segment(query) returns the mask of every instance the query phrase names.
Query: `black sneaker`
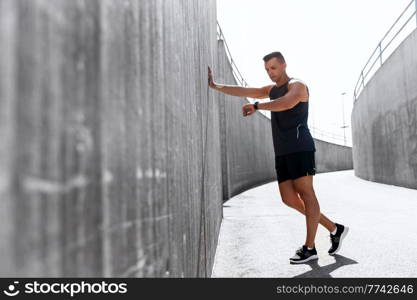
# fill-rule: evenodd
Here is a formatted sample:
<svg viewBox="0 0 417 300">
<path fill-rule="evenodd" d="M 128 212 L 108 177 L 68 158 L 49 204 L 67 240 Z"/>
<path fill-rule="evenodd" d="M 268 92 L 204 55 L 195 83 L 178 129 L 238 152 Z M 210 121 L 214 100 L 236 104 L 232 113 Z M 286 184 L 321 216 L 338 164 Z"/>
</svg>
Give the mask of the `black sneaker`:
<svg viewBox="0 0 417 300">
<path fill-rule="evenodd" d="M 341 247 L 342 243 L 342 241 L 348 233 L 349 229 L 348 227 L 336 223 L 337 230 L 335 234 L 336 235 L 330 234 L 330 238 L 332 246 L 331 247 L 328 252 L 331 255 L 333 255 L 337 253 Z"/>
<path fill-rule="evenodd" d="M 293 263 L 297 264 L 300 263 L 304 263 L 308 261 L 313 260 L 318 258 L 316 249 L 314 248 L 311 250 L 308 249 L 306 245 L 303 245 L 302 247 L 297 250 L 295 256 L 291 258 L 290 257 L 290 262 Z"/>
</svg>

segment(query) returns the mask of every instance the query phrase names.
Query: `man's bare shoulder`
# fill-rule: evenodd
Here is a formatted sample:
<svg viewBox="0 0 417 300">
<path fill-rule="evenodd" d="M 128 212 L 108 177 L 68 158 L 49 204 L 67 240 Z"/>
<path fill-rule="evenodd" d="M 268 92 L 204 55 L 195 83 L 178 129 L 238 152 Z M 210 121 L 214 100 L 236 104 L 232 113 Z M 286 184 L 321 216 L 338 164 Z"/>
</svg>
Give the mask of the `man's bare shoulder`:
<svg viewBox="0 0 417 300">
<path fill-rule="evenodd" d="M 299 89 L 305 89 L 308 93 L 308 88 L 305 82 L 301 80 L 296 78 L 292 78 L 289 82 L 288 85 L 288 89 L 290 90 L 294 88 Z"/>
<path fill-rule="evenodd" d="M 300 101 L 302 102 L 307 102 L 309 98 L 309 91 L 307 86 L 304 81 L 301 80 L 296 78 L 293 78 L 289 81 L 288 86 L 288 90 L 290 91 L 292 90 L 297 93 L 303 95 L 303 100 Z"/>
<path fill-rule="evenodd" d="M 271 90 L 275 85 L 268 85 L 261 88 L 268 96 Z"/>
<path fill-rule="evenodd" d="M 307 86 L 305 82 L 303 80 L 296 78 L 291 78 L 291 79 L 288 84 L 289 86 L 294 85 L 301 85 L 299 84 L 306 86 Z"/>
</svg>

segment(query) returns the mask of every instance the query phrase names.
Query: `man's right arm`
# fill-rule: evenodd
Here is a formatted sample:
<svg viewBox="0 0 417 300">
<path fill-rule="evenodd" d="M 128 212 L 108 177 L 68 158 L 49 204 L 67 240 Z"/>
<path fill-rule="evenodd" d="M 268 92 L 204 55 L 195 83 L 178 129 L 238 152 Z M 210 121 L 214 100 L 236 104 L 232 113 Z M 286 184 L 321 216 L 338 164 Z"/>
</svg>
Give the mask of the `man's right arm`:
<svg viewBox="0 0 417 300">
<path fill-rule="evenodd" d="M 248 88 L 237 86 L 226 85 L 218 84 L 214 83 L 212 73 L 210 68 L 209 67 L 208 76 L 208 83 L 211 88 L 229 95 L 241 97 L 245 97 L 261 99 L 268 98 L 269 96 L 269 92 L 272 86 L 273 85 L 263 87 L 261 88 Z"/>
<path fill-rule="evenodd" d="M 271 86 L 267 86 L 260 88 L 247 88 L 238 86 L 234 86 L 224 85 L 214 84 L 213 90 L 214 89 L 229 95 L 241 97 L 245 97 L 261 99 L 268 98 L 269 96 L 269 91 Z"/>
</svg>

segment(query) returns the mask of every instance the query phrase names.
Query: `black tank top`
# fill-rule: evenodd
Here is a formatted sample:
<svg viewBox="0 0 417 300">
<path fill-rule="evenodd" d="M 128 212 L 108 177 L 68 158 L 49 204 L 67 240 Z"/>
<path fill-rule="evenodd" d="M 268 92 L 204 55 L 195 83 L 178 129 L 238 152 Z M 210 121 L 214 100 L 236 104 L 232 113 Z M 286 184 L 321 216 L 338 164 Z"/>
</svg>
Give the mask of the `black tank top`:
<svg viewBox="0 0 417 300">
<path fill-rule="evenodd" d="M 314 141 L 311 135 L 307 124 L 308 116 L 308 101 L 306 102 L 300 102 L 295 106 L 288 110 L 277 112 L 271 112 L 271 120 L 273 143 L 276 156 L 305 151 L 316 151 Z M 288 92 L 288 85 L 292 78 L 287 82 L 280 86 L 275 86 L 270 90 L 269 97 L 272 101 L 283 96 Z"/>
</svg>

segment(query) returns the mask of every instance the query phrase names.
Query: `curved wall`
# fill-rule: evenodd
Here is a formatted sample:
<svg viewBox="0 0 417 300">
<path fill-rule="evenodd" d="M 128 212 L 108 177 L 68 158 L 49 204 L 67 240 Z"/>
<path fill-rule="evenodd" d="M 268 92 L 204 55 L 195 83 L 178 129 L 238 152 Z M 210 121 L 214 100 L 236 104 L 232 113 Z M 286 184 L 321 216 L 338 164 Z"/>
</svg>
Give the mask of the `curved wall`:
<svg viewBox="0 0 417 300">
<path fill-rule="evenodd" d="M 8 277 L 79 277 L 100 276 L 109 277 L 179 277 L 210 276 L 222 213 L 222 202 L 218 105 L 207 87 L 207 65 L 216 63 L 216 1 L 196 0 L 173 1 L 57 0 L 0 0 L 0 134 L 5 145 L 0 149 L 0 240 L 0 275 Z"/>
<path fill-rule="evenodd" d="M 350 147 L 335 144 L 316 139 L 314 139 L 316 148 L 316 152 L 315 156 L 317 173 L 331 172 L 345 170 L 353 169 L 352 148 Z"/>
<path fill-rule="evenodd" d="M 241 107 L 249 101 L 246 98 L 234 97 L 220 92 L 214 91 L 219 102 L 220 106 L 220 120 L 222 156 L 223 192 L 224 200 L 227 200 L 233 196 L 253 187 L 275 180 L 276 176 L 274 165 L 274 153 L 271 135 L 271 125 L 270 120 L 262 114 L 258 112 L 251 116 L 247 117 L 243 117 Z M 214 74 L 216 82 L 235 85 L 237 84 L 227 57 L 223 41 L 219 39 L 218 44 L 218 64 Z"/>
<path fill-rule="evenodd" d="M 365 87 L 355 103 L 352 113 L 353 156 L 355 175 L 364 179 L 389 184 L 412 188 L 417 188 L 417 46 L 417 30 L 414 30 L 401 44 L 374 75 Z"/>
</svg>

